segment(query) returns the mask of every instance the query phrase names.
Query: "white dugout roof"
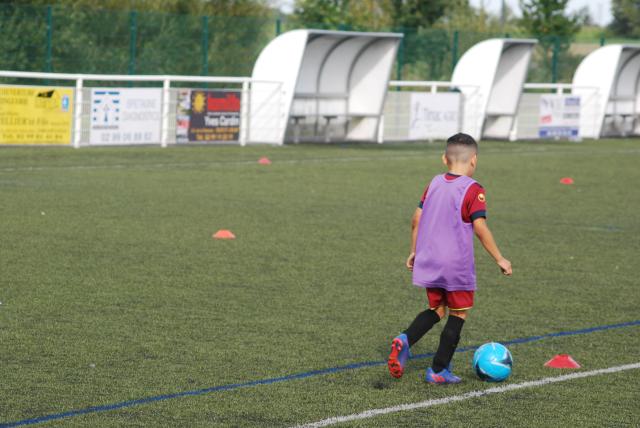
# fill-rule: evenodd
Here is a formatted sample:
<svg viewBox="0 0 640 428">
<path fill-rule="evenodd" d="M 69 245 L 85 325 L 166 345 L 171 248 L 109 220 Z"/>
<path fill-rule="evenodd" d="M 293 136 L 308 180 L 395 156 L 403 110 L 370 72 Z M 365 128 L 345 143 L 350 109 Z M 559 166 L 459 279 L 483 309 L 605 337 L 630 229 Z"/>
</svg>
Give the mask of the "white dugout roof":
<svg viewBox="0 0 640 428">
<path fill-rule="evenodd" d="M 250 114 L 252 125 L 248 137 L 249 142 L 273 143 L 282 144 L 286 141 L 328 141 L 332 139 L 351 141 L 375 141 L 386 95 L 391 71 L 402 35 L 393 33 L 374 33 L 310 30 L 296 30 L 284 33 L 273 40 L 263 49 L 254 65 L 250 95 Z M 273 120 L 273 113 L 266 107 L 278 91 L 282 96 L 279 124 L 267 123 Z M 259 81 L 277 81 L 282 82 L 279 88 Z"/>
<path fill-rule="evenodd" d="M 471 135 L 476 139 L 487 138 L 507 139 L 511 137 L 522 91 L 526 78 L 533 49 L 537 41 L 532 39 L 488 39 L 475 45 L 465 52 L 456 65 L 451 80 L 452 84 L 462 92 L 466 102 L 466 107 L 462 117 L 462 131 Z"/>
<path fill-rule="evenodd" d="M 581 107 L 580 132 L 582 137 L 593 138 L 608 136 L 640 135 L 640 62 L 640 45 L 631 45 L 615 44 L 602 47 L 592 52 L 584 58 L 574 73 L 572 94 L 581 95 Z"/>
</svg>

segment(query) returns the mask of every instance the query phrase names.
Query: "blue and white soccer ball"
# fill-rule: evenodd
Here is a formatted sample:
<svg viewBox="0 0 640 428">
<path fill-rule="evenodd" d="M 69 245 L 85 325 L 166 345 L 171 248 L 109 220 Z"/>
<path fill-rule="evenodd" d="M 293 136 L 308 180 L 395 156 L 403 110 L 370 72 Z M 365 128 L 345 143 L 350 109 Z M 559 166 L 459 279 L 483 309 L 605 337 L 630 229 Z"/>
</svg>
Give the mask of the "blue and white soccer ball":
<svg viewBox="0 0 640 428">
<path fill-rule="evenodd" d="M 473 369 L 480 379 L 484 381 L 495 382 L 500 382 L 505 380 L 510 376 L 512 369 L 513 359 L 508 349 L 500 343 L 491 342 L 483 345 L 478 348 L 474 354 L 473 361 Z"/>
</svg>

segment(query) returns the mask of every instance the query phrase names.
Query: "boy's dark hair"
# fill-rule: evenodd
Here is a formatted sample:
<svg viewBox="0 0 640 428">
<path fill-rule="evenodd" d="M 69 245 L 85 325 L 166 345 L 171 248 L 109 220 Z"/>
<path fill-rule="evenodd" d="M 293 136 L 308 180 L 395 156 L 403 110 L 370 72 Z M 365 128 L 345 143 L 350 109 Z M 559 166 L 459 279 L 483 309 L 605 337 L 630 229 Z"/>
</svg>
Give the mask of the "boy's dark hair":
<svg viewBox="0 0 640 428">
<path fill-rule="evenodd" d="M 447 141 L 445 155 L 450 162 L 460 162 L 458 161 L 467 162 L 472 156 L 478 152 L 478 145 L 474 138 L 467 134 L 461 133 L 457 133 L 449 138 Z"/>
<path fill-rule="evenodd" d="M 451 144 L 457 144 L 469 146 L 473 146 L 477 150 L 478 145 L 474 138 L 467 134 L 463 133 L 458 133 L 451 136 L 447 141 L 447 146 Z"/>
</svg>

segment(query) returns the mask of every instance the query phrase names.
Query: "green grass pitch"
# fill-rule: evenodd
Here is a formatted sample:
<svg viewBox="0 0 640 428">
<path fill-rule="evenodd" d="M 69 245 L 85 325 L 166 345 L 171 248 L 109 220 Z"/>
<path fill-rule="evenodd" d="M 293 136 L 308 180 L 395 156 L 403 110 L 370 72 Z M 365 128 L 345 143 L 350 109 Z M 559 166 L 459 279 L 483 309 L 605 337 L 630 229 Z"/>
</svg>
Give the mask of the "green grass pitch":
<svg viewBox="0 0 640 428">
<path fill-rule="evenodd" d="M 2 148 L 0 156 L 0 424 L 128 400 L 270 378 L 360 362 L 386 360 L 391 340 L 426 305 L 422 291 L 412 286 L 404 264 L 409 248 L 409 220 L 429 178 L 444 170 L 440 160 L 442 144 L 343 145 L 339 146 L 126 148 L 90 149 Z M 478 285 L 476 304 L 464 328 L 461 347 L 640 319 L 639 257 L 640 251 L 640 140 L 604 140 L 578 143 L 482 142 L 476 179 L 487 188 L 488 221 L 505 256 L 513 262 L 514 276 L 506 279 L 480 247 L 476 247 Z M 391 379 L 383 365 L 283 382 L 186 397 L 60 419 L 43 426 L 288 426 L 487 388 L 471 371 L 472 351 L 455 355 L 455 372 L 465 380 L 459 386 L 435 387 L 422 382 L 426 359 L 411 360 L 402 380 Z M 378 417 L 342 426 L 633 426 L 640 423 L 640 370 L 632 370 Z M 565 373 L 542 365 L 557 353 L 569 353 L 587 370 L 640 362 L 640 325 L 509 346 L 515 361 L 511 384 Z M 434 352 L 441 325 L 414 347 L 414 353 Z M 210 235 L 223 227 L 237 234 L 236 241 L 215 241 Z M 257 165 L 260 156 L 269 156 L 273 165 Z M 572 186 L 558 183 L 566 175 L 576 181 Z"/>
</svg>

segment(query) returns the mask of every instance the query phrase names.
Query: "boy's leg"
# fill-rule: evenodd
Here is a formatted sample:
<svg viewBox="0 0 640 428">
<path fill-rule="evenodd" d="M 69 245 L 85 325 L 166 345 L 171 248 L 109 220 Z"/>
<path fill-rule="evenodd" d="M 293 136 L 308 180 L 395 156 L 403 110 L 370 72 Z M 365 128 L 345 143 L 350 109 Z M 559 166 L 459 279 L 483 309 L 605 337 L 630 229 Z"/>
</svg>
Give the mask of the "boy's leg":
<svg viewBox="0 0 640 428">
<path fill-rule="evenodd" d="M 443 304 L 434 309 L 429 309 L 419 313 L 407 329 L 403 332 L 407 337 L 409 346 L 412 346 L 424 336 L 444 315 L 445 309 Z"/>
<path fill-rule="evenodd" d="M 457 347 L 468 311 L 473 305 L 474 291 L 453 291 L 447 293 L 447 305 L 449 309 L 449 316 L 446 324 L 441 334 L 439 346 L 433 361 L 432 367 L 427 369 L 426 382 L 439 384 L 456 383 L 460 382 L 460 378 L 452 374 L 449 369 L 451 361 Z"/>
<path fill-rule="evenodd" d="M 458 383 L 462 380 L 453 374 L 449 369 L 450 363 L 458 343 L 466 314 L 461 311 L 450 311 L 447 322 L 441 334 L 439 346 L 433 361 L 433 365 L 427 369 L 425 380 L 429 383 L 436 384 L 453 384 Z"/>
<path fill-rule="evenodd" d="M 431 309 L 420 313 L 405 332 L 404 332 L 392 340 L 392 349 L 388 359 L 388 366 L 390 373 L 393 377 L 400 378 L 403 374 L 405 364 L 410 355 L 409 348 L 427 332 L 433 325 L 439 321 L 444 314 L 444 305 L 436 310 Z"/>
<path fill-rule="evenodd" d="M 441 334 L 439 346 L 435 356 L 434 356 L 432 368 L 435 373 L 438 373 L 449 366 L 458 344 L 460 336 L 466 317 L 466 311 L 450 311 L 447 322 Z"/>
<path fill-rule="evenodd" d="M 409 356 L 409 348 L 421 338 L 444 316 L 445 308 L 444 303 L 445 295 L 445 291 L 440 289 L 427 289 L 427 293 L 431 309 L 424 311 L 417 315 L 415 319 L 406 330 L 392 341 L 392 348 L 388 360 L 388 366 L 390 373 L 393 377 L 400 378 L 403 374 L 405 364 Z"/>
<path fill-rule="evenodd" d="M 418 341 L 438 322 L 443 318 L 445 313 L 446 293 L 445 289 L 435 288 L 426 288 L 429 307 L 430 309 L 424 311 L 417 315 L 414 320 L 407 329 L 403 332 L 407 337 L 410 347 Z"/>
</svg>

